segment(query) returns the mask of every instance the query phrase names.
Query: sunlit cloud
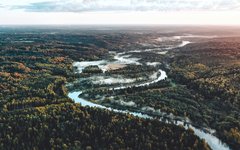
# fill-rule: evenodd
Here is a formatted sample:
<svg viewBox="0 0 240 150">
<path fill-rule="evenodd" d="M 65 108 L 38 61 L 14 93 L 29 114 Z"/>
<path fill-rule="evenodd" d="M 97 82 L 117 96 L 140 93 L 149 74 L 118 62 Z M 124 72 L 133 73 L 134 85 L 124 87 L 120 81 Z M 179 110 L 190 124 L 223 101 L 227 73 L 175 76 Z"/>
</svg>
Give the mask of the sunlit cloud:
<svg viewBox="0 0 240 150">
<path fill-rule="evenodd" d="M 0 8 L 5 8 L 5 6 L 0 4 Z"/>
<path fill-rule="evenodd" d="M 238 0 L 181 0 L 66 0 L 50 0 L 48 1 L 34 2 L 30 2 L 26 4 L 22 5 L 13 5 L 11 9 L 21 9 L 28 12 L 73 12 L 94 11 L 193 11 L 191 10 L 200 11 L 217 11 L 236 10 L 240 10 L 240 4 Z"/>
<path fill-rule="evenodd" d="M 225 24 L 235 24 L 240 25 L 240 0 L 0 0 L 0 24 Z"/>
</svg>

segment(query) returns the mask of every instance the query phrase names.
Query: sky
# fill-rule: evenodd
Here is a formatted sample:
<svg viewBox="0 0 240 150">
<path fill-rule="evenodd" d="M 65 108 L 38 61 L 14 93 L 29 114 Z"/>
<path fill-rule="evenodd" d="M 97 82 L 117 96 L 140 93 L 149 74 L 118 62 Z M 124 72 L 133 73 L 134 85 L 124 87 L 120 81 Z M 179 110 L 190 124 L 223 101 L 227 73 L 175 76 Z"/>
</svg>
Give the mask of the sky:
<svg viewBox="0 0 240 150">
<path fill-rule="evenodd" d="M 92 24 L 97 24 L 106 25 L 117 24 L 135 25 L 140 24 L 144 25 L 173 24 L 177 24 L 184 25 L 188 24 L 195 25 L 240 25 L 240 0 L 0 0 L 0 25 L 23 25 L 27 24 L 31 25 L 38 24 L 61 24 L 74 25 L 81 24 L 85 25 Z"/>
</svg>

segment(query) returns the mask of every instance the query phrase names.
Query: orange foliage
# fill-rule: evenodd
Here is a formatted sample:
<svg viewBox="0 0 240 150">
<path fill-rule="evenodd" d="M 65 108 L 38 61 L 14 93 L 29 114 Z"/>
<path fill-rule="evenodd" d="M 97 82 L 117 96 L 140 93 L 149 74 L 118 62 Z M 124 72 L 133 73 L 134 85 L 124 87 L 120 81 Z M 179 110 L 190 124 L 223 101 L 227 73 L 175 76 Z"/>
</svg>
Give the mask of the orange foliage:
<svg viewBox="0 0 240 150">
<path fill-rule="evenodd" d="M 55 63 L 59 63 L 64 61 L 66 59 L 63 57 L 54 57 L 56 58 L 52 59 L 52 62 Z"/>
<path fill-rule="evenodd" d="M 3 77 L 9 77 L 10 75 L 10 73 L 6 72 L 0 72 L 0 76 Z"/>
<path fill-rule="evenodd" d="M 23 63 L 18 63 L 18 69 L 20 69 L 24 71 L 25 72 L 30 72 L 31 71 L 30 68 L 26 67 Z"/>
<path fill-rule="evenodd" d="M 22 74 L 16 72 L 12 75 L 14 76 L 12 77 L 19 78 L 23 77 Z"/>
</svg>

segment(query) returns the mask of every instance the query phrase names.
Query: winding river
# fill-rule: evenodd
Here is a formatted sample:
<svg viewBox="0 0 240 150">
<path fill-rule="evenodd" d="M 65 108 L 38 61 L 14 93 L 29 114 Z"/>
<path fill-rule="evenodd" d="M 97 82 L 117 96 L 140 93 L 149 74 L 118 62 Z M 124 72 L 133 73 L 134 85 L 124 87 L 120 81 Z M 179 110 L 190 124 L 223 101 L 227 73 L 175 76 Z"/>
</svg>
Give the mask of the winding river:
<svg viewBox="0 0 240 150">
<path fill-rule="evenodd" d="M 191 128 L 198 137 L 205 140 L 213 150 L 230 150 L 230 149 L 226 144 L 221 142 L 217 137 L 212 134 L 214 132 L 205 132 L 201 129 L 199 129 L 190 124 L 186 125 L 184 120 L 179 121 L 179 120 L 174 122 L 170 121 L 171 122 L 162 119 L 162 117 L 158 120 L 167 123 L 172 123 L 176 125 L 181 125 L 185 127 L 185 129 Z M 114 108 L 104 106 L 99 104 L 93 103 L 85 99 L 79 97 L 79 95 L 84 91 L 74 91 L 69 93 L 68 92 L 68 97 L 75 101 L 77 103 L 81 103 L 82 106 L 87 106 L 110 110 L 114 112 L 129 114 L 131 114 L 134 116 L 146 119 L 146 118 L 151 119 L 157 119 L 152 116 L 143 113 L 137 112 L 130 112 L 132 111 L 113 109 Z M 108 62 L 104 60 L 100 61 L 96 61 L 88 62 L 90 61 L 81 62 L 77 62 L 73 65 L 78 67 L 78 73 L 81 73 L 84 68 L 90 65 L 97 65 L 104 71 L 105 67 L 108 63 L 112 63 L 113 62 Z M 140 59 L 134 58 L 131 59 L 129 55 L 123 55 L 126 53 L 116 53 L 115 57 L 114 57 L 118 63 L 127 64 L 133 64 L 131 63 L 139 64 L 139 62 L 136 62 Z M 166 72 L 160 69 L 158 72 L 159 76 L 154 80 L 152 80 L 148 82 L 134 85 L 135 87 L 139 87 L 149 85 L 158 82 L 167 78 L 167 76 Z M 130 87 L 131 86 L 123 86 L 119 87 L 115 87 L 114 90 L 122 89 Z M 185 45 L 191 43 L 189 42 L 183 41 L 183 44 L 179 45 L 179 47 L 181 47 Z M 209 129 L 207 130 L 209 131 L 213 131 L 215 130 Z"/>
</svg>

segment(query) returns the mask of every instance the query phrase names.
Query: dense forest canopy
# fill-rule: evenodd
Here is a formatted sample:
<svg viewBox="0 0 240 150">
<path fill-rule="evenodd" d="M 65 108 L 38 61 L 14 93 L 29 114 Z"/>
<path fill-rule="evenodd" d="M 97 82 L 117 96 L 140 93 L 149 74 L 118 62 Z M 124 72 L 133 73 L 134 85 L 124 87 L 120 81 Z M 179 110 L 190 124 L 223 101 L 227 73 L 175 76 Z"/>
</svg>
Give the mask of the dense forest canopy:
<svg viewBox="0 0 240 150">
<path fill-rule="evenodd" d="M 135 87 L 114 91 L 106 90 L 103 85 L 94 85 L 88 82 L 67 87 L 67 84 L 74 82 L 80 78 L 85 78 L 95 74 L 101 74 L 102 70 L 97 66 L 87 66 L 81 74 L 76 74 L 73 62 L 99 60 L 108 58 L 113 59 L 109 51 L 122 52 L 134 50 L 151 49 L 153 45 L 161 46 L 170 45 L 176 42 L 162 43 L 152 39 L 160 37 L 171 37 L 183 33 L 178 30 L 173 33 L 155 32 L 156 29 L 143 30 L 141 34 L 127 30 L 99 31 L 57 30 L 52 34 L 50 29 L 30 29 L 26 30 L 23 28 L 14 30 L 8 28 L 0 34 L 0 144 L 1 149 L 135 149 L 210 149 L 206 141 L 197 137 L 191 129 L 186 130 L 181 126 L 160 122 L 156 119 L 141 119 L 128 114 L 115 113 L 110 111 L 97 108 L 83 107 L 67 97 L 67 92 L 79 89 L 86 89 L 87 98 L 94 99 L 96 95 L 108 95 L 117 97 L 116 102 L 105 98 L 102 102 L 92 101 L 105 105 L 123 109 L 136 110 L 146 106 L 179 116 L 188 118 L 197 125 L 205 127 L 210 127 L 217 130 L 216 135 L 233 149 L 238 149 L 240 145 L 240 75 L 240 37 L 229 37 L 206 39 L 195 38 L 192 43 L 180 48 L 174 48 L 165 55 L 157 55 L 147 51 L 140 53 L 131 52 L 131 56 L 143 58 L 139 62 L 143 63 L 148 61 L 159 62 L 158 66 L 130 65 L 123 68 L 107 71 L 107 75 L 120 75 L 127 78 L 141 78 L 141 82 L 149 80 L 148 76 L 157 71 L 158 67 L 166 70 L 169 79 L 143 87 Z M 118 103 L 117 99 L 122 99 L 127 102 L 134 102 L 134 107 L 124 107 Z M 197 30 L 191 34 L 205 33 L 209 30 Z M 190 31 L 184 28 L 184 32 Z"/>
</svg>

